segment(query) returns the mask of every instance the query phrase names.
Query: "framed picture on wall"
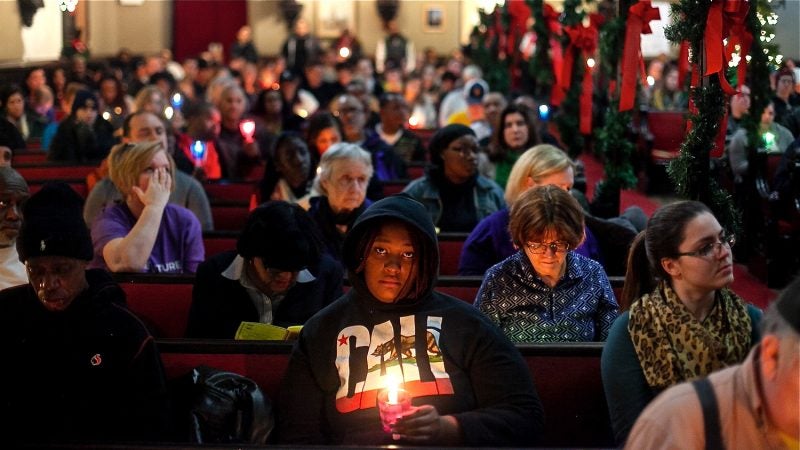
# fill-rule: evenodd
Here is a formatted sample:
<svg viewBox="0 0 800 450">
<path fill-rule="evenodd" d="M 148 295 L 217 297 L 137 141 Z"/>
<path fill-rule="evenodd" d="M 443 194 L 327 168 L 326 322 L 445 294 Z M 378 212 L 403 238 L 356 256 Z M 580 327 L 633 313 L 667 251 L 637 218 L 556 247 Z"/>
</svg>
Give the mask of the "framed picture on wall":
<svg viewBox="0 0 800 450">
<path fill-rule="evenodd" d="M 313 3 L 316 7 L 316 35 L 320 38 L 335 38 L 339 36 L 343 30 L 347 28 L 352 32 L 355 32 L 355 0 L 338 0 L 336 1 L 318 1 Z"/>
<path fill-rule="evenodd" d="M 445 14 L 443 5 L 439 4 L 427 4 L 423 6 L 423 32 L 432 33 L 444 32 L 445 20 Z"/>
</svg>

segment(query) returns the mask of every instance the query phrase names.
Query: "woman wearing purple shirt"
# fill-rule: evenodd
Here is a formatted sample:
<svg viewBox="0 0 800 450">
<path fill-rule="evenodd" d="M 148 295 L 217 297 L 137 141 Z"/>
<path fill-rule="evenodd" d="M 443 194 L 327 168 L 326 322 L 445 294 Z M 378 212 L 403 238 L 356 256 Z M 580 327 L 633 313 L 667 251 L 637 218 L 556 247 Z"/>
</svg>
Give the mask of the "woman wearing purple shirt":
<svg viewBox="0 0 800 450">
<path fill-rule="evenodd" d="M 199 220 L 187 209 L 167 202 L 173 186 L 171 174 L 175 172 L 175 164 L 160 142 L 146 142 L 135 144 L 121 144 L 112 149 L 109 159 L 109 178 L 124 196 L 124 202 L 106 207 L 93 223 L 91 232 L 95 255 L 90 267 L 104 268 L 112 272 L 187 273 L 194 273 L 205 257 Z"/>
</svg>

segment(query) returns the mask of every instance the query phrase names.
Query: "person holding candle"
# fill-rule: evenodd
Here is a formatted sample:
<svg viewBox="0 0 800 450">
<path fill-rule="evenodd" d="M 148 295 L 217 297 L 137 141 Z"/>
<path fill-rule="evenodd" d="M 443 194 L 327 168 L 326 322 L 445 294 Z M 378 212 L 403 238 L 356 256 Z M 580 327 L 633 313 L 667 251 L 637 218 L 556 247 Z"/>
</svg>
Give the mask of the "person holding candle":
<svg viewBox="0 0 800 450">
<path fill-rule="evenodd" d="M 289 444 L 381 445 L 396 442 L 411 444 L 479 446 L 484 445 L 533 445 L 542 428 L 542 406 L 525 362 L 509 340 L 476 309 L 455 298 L 434 291 L 439 265 L 438 247 L 434 226 L 423 205 L 402 193 L 376 202 L 361 215 L 345 238 L 343 254 L 352 290 L 307 321 L 291 356 L 279 402 L 278 441 Z M 399 384 L 396 399 L 383 392 L 392 381 Z M 392 417 L 386 417 L 384 397 L 393 408 Z M 379 409 L 383 409 L 387 433 L 381 425 Z M 410 406 L 402 407 L 405 393 L 410 397 Z"/>
<path fill-rule="evenodd" d="M 178 168 L 191 173 L 200 180 L 219 180 L 222 176 L 222 169 L 216 143 L 221 131 L 221 117 L 219 112 L 212 104 L 205 102 L 199 102 L 188 105 L 183 111 L 187 125 L 185 133 L 176 134 L 176 147 L 186 158 L 181 158 L 192 163 L 193 167 L 189 169 L 183 167 L 179 164 Z M 202 150 L 198 152 L 198 145 Z"/>
<path fill-rule="evenodd" d="M 271 137 L 256 128 L 254 120 L 243 117 L 247 108 L 246 95 L 239 85 L 231 84 L 222 89 L 217 106 L 221 115 L 221 129 L 217 144 L 217 150 L 219 155 L 223 178 L 244 179 L 256 180 L 260 178 L 265 157 L 262 152 L 271 148 Z"/>
</svg>

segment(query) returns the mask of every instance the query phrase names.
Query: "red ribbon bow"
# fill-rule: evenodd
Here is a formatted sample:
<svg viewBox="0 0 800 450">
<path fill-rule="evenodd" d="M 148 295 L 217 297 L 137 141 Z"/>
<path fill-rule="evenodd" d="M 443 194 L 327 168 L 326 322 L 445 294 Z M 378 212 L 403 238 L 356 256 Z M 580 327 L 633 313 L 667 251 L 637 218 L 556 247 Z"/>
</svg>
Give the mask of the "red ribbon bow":
<svg viewBox="0 0 800 450">
<path fill-rule="evenodd" d="M 558 37 L 562 35 L 562 29 L 561 24 L 558 19 L 560 14 L 549 4 L 544 4 L 543 11 L 543 16 L 550 32 L 550 56 L 554 80 L 551 90 L 551 104 L 555 104 L 554 100 L 560 102 L 559 97 L 561 94 L 561 87 L 563 84 L 561 67 L 563 66 L 563 53 L 560 41 Z"/>
<path fill-rule="evenodd" d="M 723 90 L 729 95 L 735 95 L 736 91 L 728 82 L 725 77 L 725 71 L 729 55 L 733 52 L 735 45 L 740 44 L 741 58 L 738 68 L 738 85 L 744 84 L 746 73 L 746 57 L 752 43 L 752 35 L 747 29 L 745 23 L 749 7 L 749 2 L 745 0 L 712 0 L 708 14 L 704 41 L 707 61 L 706 66 L 705 76 L 717 74 Z M 724 38 L 728 39 L 727 49 L 723 42 Z"/>
<path fill-rule="evenodd" d="M 626 25 L 626 34 L 624 46 L 622 66 L 622 76 L 619 111 L 626 111 L 633 108 L 636 91 L 636 74 L 641 71 L 643 64 L 641 53 L 641 34 L 648 34 L 653 33 L 648 23 L 653 20 L 660 20 L 660 13 L 658 8 L 652 7 L 650 1 L 646 0 L 636 3 L 630 7 Z"/>
<path fill-rule="evenodd" d="M 553 95 L 552 101 L 553 105 L 559 105 L 570 88 L 572 80 L 572 72 L 576 54 L 580 52 L 583 61 L 592 56 L 597 49 L 599 33 L 594 21 L 588 26 L 577 25 L 568 27 L 564 30 L 570 39 L 570 43 L 565 56 L 561 78 L 562 83 L 558 95 Z M 592 97 L 593 93 L 592 70 L 588 65 L 584 71 L 580 101 L 580 133 L 585 134 L 591 134 L 592 120 Z"/>
</svg>

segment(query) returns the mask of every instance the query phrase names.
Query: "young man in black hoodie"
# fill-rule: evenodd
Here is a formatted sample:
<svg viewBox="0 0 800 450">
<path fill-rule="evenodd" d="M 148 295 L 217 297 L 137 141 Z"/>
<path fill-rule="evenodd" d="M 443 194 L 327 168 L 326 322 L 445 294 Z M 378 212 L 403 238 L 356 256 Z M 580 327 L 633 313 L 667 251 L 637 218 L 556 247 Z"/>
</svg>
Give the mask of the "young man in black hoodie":
<svg viewBox="0 0 800 450">
<path fill-rule="evenodd" d="M 162 364 L 154 342 L 142 322 L 125 308 L 125 294 L 105 271 L 85 269 L 93 254 L 91 239 L 81 215 L 81 198 L 64 183 L 46 185 L 29 199 L 23 207 L 24 220 L 16 243 L 20 261 L 26 265 L 29 283 L 0 291 L 0 356 L 7 366 L 0 373 L 0 412 L 4 416 L 0 429 L 5 441 L 12 443 L 37 443 L 149 441 L 161 439 L 166 428 L 166 391 Z"/>
<path fill-rule="evenodd" d="M 434 227 L 423 205 L 408 197 L 400 194 L 375 203 L 362 214 L 345 239 L 343 256 L 353 288 L 344 296 L 308 320 L 293 351 L 280 400 L 279 441 L 286 443 L 355 445 L 360 444 L 380 445 L 393 443 L 470 446 L 531 445 L 542 431 L 542 407 L 524 360 L 505 336 L 475 309 L 460 300 L 434 291 L 439 265 L 438 247 Z M 390 378 L 397 379 L 411 396 L 413 406 L 385 433 L 382 428 L 376 401 L 378 392 L 386 388 Z"/>
</svg>

